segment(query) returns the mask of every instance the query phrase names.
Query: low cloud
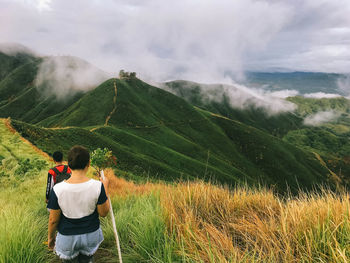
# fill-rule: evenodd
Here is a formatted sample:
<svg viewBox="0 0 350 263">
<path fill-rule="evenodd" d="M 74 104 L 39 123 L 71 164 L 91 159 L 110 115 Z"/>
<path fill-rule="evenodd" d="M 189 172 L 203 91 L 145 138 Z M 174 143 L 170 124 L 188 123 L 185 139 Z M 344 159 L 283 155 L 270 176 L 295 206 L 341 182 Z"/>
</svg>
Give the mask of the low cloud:
<svg viewBox="0 0 350 263">
<path fill-rule="evenodd" d="M 121 69 L 135 71 L 144 79 L 159 81 L 174 79 L 188 79 L 204 83 L 221 82 L 228 74 L 236 79 L 245 71 L 266 71 L 277 69 L 329 72 L 344 72 L 349 70 L 350 60 L 350 22 L 349 18 L 350 0 L 287 0 L 283 1 L 267 0 L 228 0 L 212 1 L 208 0 L 192 1 L 180 0 L 171 2 L 159 0 L 144 1 L 140 0 L 73 1 L 65 0 L 0 0 L 0 25 L 0 37 L 1 41 L 18 42 L 45 54 L 68 54 L 86 59 L 104 70 L 117 72 Z"/>
<path fill-rule="evenodd" d="M 345 75 L 345 77 L 339 78 L 337 82 L 338 88 L 340 92 L 342 92 L 345 96 L 350 97 L 350 75 Z"/>
<path fill-rule="evenodd" d="M 286 97 L 288 92 L 283 93 L 282 92 L 278 93 L 274 92 L 266 91 L 262 89 L 257 89 L 249 88 L 246 86 L 238 84 L 233 85 L 235 86 L 223 86 L 224 92 L 228 97 L 230 101 L 232 107 L 241 109 L 245 109 L 250 107 L 254 107 L 264 109 L 269 115 L 273 115 L 285 112 L 291 112 L 295 110 L 297 106 L 296 105 L 281 98 L 282 93 Z"/>
<path fill-rule="evenodd" d="M 299 93 L 297 90 L 291 90 L 287 89 L 285 90 L 281 90 L 268 93 L 272 96 L 272 97 L 284 99 L 290 97 L 294 97 L 300 94 Z"/>
<path fill-rule="evenodd" d="M 335 121 L 341 116 L 341 113 L 333 111 L 321 111 L 323 112 L 318 112 L 315 114 L 310 115 L 305 118 L 304 120 L 304 124 L 310 126 L 319 126 L 323 124 L 328 122 Z"/>
<path fill-rule="evenodd" d="M 317 93 L 312 93 L 304 94 L 303 96 L 307 98 L 314 98 L 318 99 L 325 98 L 337 98 L 342 96 L 338 94 L 329 93 L 319 92 L 315 92 Z"/>
<path fill-rule="evenodd" d="M 40 66 L 35 80 L 35 84 L 44 96 L 55 95 L 59 99 L 61 99 L 68 95 L 73 94 L 79 91 L 86 91 L 94 88 L 109 77 L 109 75 L 85 61 L 78 58 L 65 56 L 58 56 L 54 57 L 50 57 L 44 58 Z"/>
<path fill-rule="evenodd" d="M 37 53 L 30 49 L 20 44 L 16 43 L 0 43 L 0 52 L 1 52 L 8 55 L 15 55 L 19 53 L 23 53 L 35 56 L 37 55 Z"/>
<path fill-rule="evenodd" d="M 284 98 L 298 94 L 298 91 L 288 90 L 273 92 L 255 88 L 250 88 L 244 85 L 235 83 L 231 85 L 225 84 L 200 84 L 189 82 L 182 85 L 182 88 L 187 89 L 191 89 L 195 87 L 199 87 L 199 95 L 204 102 L 222 102 L 226 98 L 232 107 L 238 109 L 248 109 L 253 107 L 264 110 L 269 115 L 273 115 L 285 112 L 293 112 L 297 107 L 296 105 L 284 99 Z M 160 87 L 176 94 L 176 91 L 164 85 L 160 85 Z"/>
</svg>

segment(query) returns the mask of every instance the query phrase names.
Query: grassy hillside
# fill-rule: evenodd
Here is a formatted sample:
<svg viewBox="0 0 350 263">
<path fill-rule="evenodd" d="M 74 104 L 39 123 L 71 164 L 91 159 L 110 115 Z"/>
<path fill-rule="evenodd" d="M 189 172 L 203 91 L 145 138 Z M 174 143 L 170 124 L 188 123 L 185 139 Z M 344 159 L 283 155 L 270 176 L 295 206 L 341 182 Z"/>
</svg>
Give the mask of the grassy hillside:
<svg viewBox="0 0 350 263">
<path fill-rule="evenodd" d="M 300 187 L 309 189 L 320 183 L 332 183 L 329 179 L 329 172 L 312 153 L 300 149 L 262 131 L 239 122 L 228 119 L 194 107 L 182 99 L 163 90 L 151 86 L 137 79 L 125 81 L 111 79 L 85 95 L 68 109 L 41 122 L 40 125 L 49 126 L 82 126 L 61 129 L 43 128 L 13 121 L 13 125 L 25 137 L 47 152 L 53 152 L 57 147 L 67 151 L 72 144 L 82 144 L 91 149 L 99 147 L 110 147 L 119 159 L 119 164 L 122 169 L 139 175 L 166 180 L 202 178 L 232 185 L 239 183 L 275 185 L 278 191 L 285 191 L 289 186 L 294 192 Z M 107 116 L 110 116 L 107 127 L 105 124 Z M 116 110 L 110 115 L 115 106 Z M 116 83 L 117 91 L 113 87 Z"/>
<path fill-rule="evenodd" d="M 299 117 L 292 113 L 269 114 L 262 108 L 257 108 L 253 106 L 245 107 L 245 109 L 241 109 L 233 107 L 226 93 L 225 93 L 223 85 L 217 84 L 208 85 L 185 81 L 173 81 L 165 83 L 167 89 L 179 97 L 183 98 L 191 104 L 201 108 L 221 115 L 231 119 L 236 120 L 264 131 L 276 136 L 281 137 L 287 133 L 288 131 L 297 129 L 302 126 L 302 118 Z"/>
<path fill-rule="evenodd" d="M 18 134 L 11 133 L 5 125 L 3 120 L 0 120 L 0 209 L 0 221 L 2 222 L 0 228 L 0 263 L 15 262 L 46 262 L 47 254 L 42 244 L 47 238 L 45 233 L 48 219 L 44 206 L 44 196 L 48 163 L 46 159 L 27 144 L 23 142 Z"/>
<path fill-rule="evenodd" d="M 166 83 L 165 84 L 167 88 L 177 95 L 185 99 L 194 105 L 229 118 L 235 120 L 237 120 L 278 137 L 289 143 L 312 152 L 316 152 L 321 155 L 323 159 L 327 160 L 329 167 L 338 174 L 343 176 L 344 179 L 349 182 L 350 176 L 349 158 L 350 146 L 350 100 L 345 97 L 316 99 L 312 98 L 305 98 L 301 96 L 287 98 L 287 100 L 297 105 L 295 112 L 291 113 L 283 113 L 271 116 L 267 114 L 261 109 L 257 109 L 253 107 L 243 110 L 232 107 L 225 95 L 222 85 L 206 85 L 185 81 L 175 81 Z M 304 119 L 320 112 L 330 112 L 334 114 L 334 118 L 316 126 L 312 126 L 304 124 Z M 307 80 L 312 82 L 313 79 L 322 74 L 311 75 L 313 77 Z M 303 74 L 294 74 L 299 76 L 299 81 L 303 81 Z M 221 94 L 223 94 L 221 101 L 217 97 Z M 288 76 L 282 81 L 287 82 Z M 333 77 L 333 81 L 337 80 Z"/>
<path fill-rule="evenodd" d="M 6 54 L 2 52 L 0 52 L 0 62 L 1 60 L 0 69 L 0 80 L 4 78 L 14 70 L 18 67 L 34 60 L 36 58 L 32 55 L 22 52 L 12 55 Z"/>
<path fill-rule="evenodd" d="M 37 57 L 30 57 L 17 61 L 16 56 L 8 56 L 16 67 L 11 67 L 12 64 L 2 57 L 4 54 L 0 53 L 0 59 L 4 73 L 0 80 L 0 117 L 6 118 L 10 117 L 31 123 L 37 123 L 53 115 L 61 112 L 79 99 L 84 93 L 80 91 L 78 92 L 72 92 L 69 95 L 59 99 L 54 94 L 42 91 L 46 87 L 36 87 L 34 82 L 40 66 L 43 61 L 43 58 Z"/>
<path fill-rule="evenodd" d="M 335 195 L 327 190 L 317 194 L 310 193 L 281 199 L 268 190 L 244 188 L 228 189 L 200 182 L 171 184 L 155 183 L 138 184 L 116 177 L 111 170 L 105 172 L 110 181 L 110 191 L 118 231 L 121 243 L 123 262 L 157 263 L 234 262 L 280 262 L 284 263 L 297 262 L 349 262 L 350 227 L 348 218 L 349 198 L 347 194 Z M 17 262 L 25 263 L 60 262 L 43 244 L 47 237 L 47 228 L 48 216 L 44 200 L 46 173 L 52 163 L 47 157 L 23 141 L 18 134 L 10 132 L 1 119 L 0 124 L 0 172 L 0 222 L 0 263 Z M 110 262 L 118 262 L 110 217 L 102 219 L 102 228 L 105 239 L 95 256 L 95 263 Z M 90 170 L 89 176 L 93 176 Z"/>
<path fill-rule="evenodd" d="M 66 151 L 74 144 L 82 144 L 91 149 L 102 147 L 110 147 L 118 158 L 121 169 L 140 176 L 171 181 L 178 179 L 194 179 L 198 178 L 231 185 L 242 184 L 263 184 L 275 186 L 277 190 L 283 192 L 289 187 L 295 192 L 299 187 L 309 189 L 317 184 L 328 183 L 333 184 L 330 175 L 329 167 L 325 166 L 311 151 L 315 148 L 295 142 L 302 141 L 292 136 L 292 131 L 299 131 L 303 128 L 302 117 L 289 113 L 272 116 L 265 113 L 260 109 L 238 110 L 229 106 L 226 98 L 222 103 L 203 101 L 198 97 L 196 83 L 191 89 L 183 89 L 181 82 L 169 83 L 182 96 L 177 96 L 161 89 L 152 86 L 136 78 L 122 79 L 110 79 L 90 91 L 71 94 L 62 100 L 57 98 L 54 94 L 48 95 L 33 84 L 42 58 L 37 58 L 16 67 L 0 81 L 0 117 L 12 117 L 13 125 L 26 138 L 48 153 L 58 149 Z M 320 156 L 332 160 L 338 156 L 329 156 L 316 149 Z M 291 144 L 295 144 L 305 149 L 298 148 Z"/>
<path fill-rule="evenodd" d="M 297 114 L 302 117 L 313 116 L 319 112 L 334 112 L 334 117 L 326 122 L 314 126 L 306 125 L 299 130 L 289 131 L 284 138 L 287 141 L 305 148 L 313 149 L 324 155 L 330 155 L 342 158 L 350 155 L 350 100 L 342 97 L 338 98 L 322 99 L 305 98 L 297 96 L 299 97 L 294 97 L 288 98 L 288 100 L 298 105 Z"/>
<path fill-rule="evenodd" d="M 331 110 L 343 113 L 345 113 L 349 114 L 350 112 L 350 100 L 346 98 L 342 97 L 336 98 L 323 98 L 319 99 L 313 98 L 307 98 L 299 96 L 295 96 L 297 97 L 291 97 L 286 100 L 288 100 L 298 105 L 297 111 L 298 115 L 305 117 L 307 115 L 321 111 L 327 111 Z"/>
</svg>

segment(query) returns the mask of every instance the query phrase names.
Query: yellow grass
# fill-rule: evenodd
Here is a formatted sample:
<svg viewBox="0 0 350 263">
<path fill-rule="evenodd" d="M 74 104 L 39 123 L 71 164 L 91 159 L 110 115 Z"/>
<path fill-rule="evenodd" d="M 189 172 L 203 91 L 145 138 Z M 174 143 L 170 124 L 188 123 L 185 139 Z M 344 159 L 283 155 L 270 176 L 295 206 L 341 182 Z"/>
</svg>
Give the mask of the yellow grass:
<svg viewBox="0 0 350 263">
<path fill-rule="evenodd" d="M 294 199 L 283 201 L 275 196 L 271 191 L 264 190 L 254 191 L 242 188 L 231 191 L 227 189 L 203 183 L 182 183 L 161 192 L 161 202 L 166 212 L 169 231 L 176 234 L 178 243 L 182 245 L 182 251 L 187 257 L 198 262 L 350 262 L 350 228 L 348 216 L 349 212 L 349 196 L 345 194 L 340 196 L 336 196 L 326 191 L 319 195 L 309 195 L 304 194 Z"/>
<path fill-rule="evenodd" d="M 326 190 L 319 194 L 309 194 L 301 193 L 298 197 L 281 199 L 268 190 L 253 190 L 245 188 L 238 188 L 233 190 L 201 182 L 179 183 L 174 185 L 156 184 L 137 185 L 114 176 L 112 170 L 107 173 L 111 181 L 112 195 L 124 196 L 148 194 L 156 191 L 160 197 L 160 203 L 164 212 L 164 217 L 167 227 L 168 236 L 174 237 L 177 248 L 177 253 L 182 256 L 184 262 L 301 262 L 350 262 L 350 234 L 349 211 L 349 194 L 336 195 Z"/>
</svg>

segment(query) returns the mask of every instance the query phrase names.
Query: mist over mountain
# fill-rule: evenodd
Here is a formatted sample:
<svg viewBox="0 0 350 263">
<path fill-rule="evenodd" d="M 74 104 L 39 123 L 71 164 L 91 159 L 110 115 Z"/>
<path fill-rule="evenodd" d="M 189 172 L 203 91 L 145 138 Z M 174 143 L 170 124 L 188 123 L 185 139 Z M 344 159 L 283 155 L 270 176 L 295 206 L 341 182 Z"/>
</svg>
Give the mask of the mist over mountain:
<svg viewBox="0 0 350 263">
<path fill-rule="evenodd" d="M 44 57 L 39 67 L 34 83 L 45 96 L 56 95 L 58 99 L 63 99 L 65 96 L 70 95 L 75 92 L 86 91 L 92 89 L 102 82 L 112 76 L 83 60 L 75 57 L 65 56 L 57 56 L 55 57 Z"/>
<path fill-rule="evenodd" d="M 135 74 L 123 73 L 119 77 L 97 83 L 101 72 L 90 64 L 74 57 L 44 57 L 34 56 L 24 60 L 3 54 L 2 59 L 7 62 L 8 68 L 3 67 L 0 73 L 4 76 L 0 81 L 0 117 L 11 117 L 13 126 L 26 138 L 48 153 L 54 151 L 57 146 L 65 152 L 74 144 L 83 144 L 91 150 L 98 147 L 109 147 L 118 156 L 120 169 L 138 176 L 148 175 L 162 180 L 170 181 L 183 177 L 190 179 L 199 178 L 233 185 L 242 183 L 276 185 L 277 189 L 282 192 L 288 187 L 295 190 L 301 186 L 310 189 L 321 182 L 335 186 L 336 182 L 328 174 L 341 168 L 342 172 L 340 180 L 347 182 L 344 172 L 350 169 L 346 161 L 349 145 L 350 101 L 342 97 L 316 99 L 300 96 L 293 90 L 273 90 L 252 88 L 239 84 L 234 86 L 219 84 L 212 85 L 183 81 L 164 82 L 162 89 L 153 86 L 137 78 Z M 320 159 L 332 160 L 331 165 L 325 167 Z M 38 76 L 47 78 L 38 85 Z M 335 113 L 326 115 L 321 113 L 328 111 Z M 89 84 L 90 80 L 97 84 Z"/>
<path fill-rule="evenodd" d="M 269 1 L 239 0 L 235 1 L 223 0 L 215 2 L 205 0 L 192 2 L 181 0 L 171 4 L 163 0 L 140 1 L 109 1 L 102 3 L 94 1 L 44 0 L 22 1 L 1 0 L 1 20 L 0 37 L 1 41 L 21 43 L 46 55 L 71 55 L 85 59 L 105 71 L 117 72 L 121 69 L 137 72 L 142 79 L 160 81 L 183 79 L 204 83 L 217 83 L 232 84 L 232 79 L 237 83 L 246 71 L 270 72 L 275 69 L 304 72 L 324 72 L 349 73 L 349 20 L 350 2 L 346 0 L 304 0 Z"/>
</svg>

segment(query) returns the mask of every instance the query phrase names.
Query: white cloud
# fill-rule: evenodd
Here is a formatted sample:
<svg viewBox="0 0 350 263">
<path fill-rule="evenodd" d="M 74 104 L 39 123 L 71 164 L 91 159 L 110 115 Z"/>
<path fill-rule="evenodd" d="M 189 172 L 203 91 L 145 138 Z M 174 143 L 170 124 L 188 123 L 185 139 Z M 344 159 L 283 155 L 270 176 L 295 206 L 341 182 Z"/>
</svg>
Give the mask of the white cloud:
<svg viewBox="0 0 350 263">
<path fill-rule="evenodd" d="M 350 75 L 348 75 L 342 78 L 339 78 L 337 82 L 338 88 L 344 95 L 345 93 L 345 96 L 350 97 Z"/>
<path fill-rule="evenodd" d="M 189 82 L 181 84 L 183 89 L 191 89 L 194 87 L 199 87 L 199 95 L 204 102 L 222 102 L 224 98 L 228 100 L 232 108 L 241 109 L 247 109 L 254 107 L 264 111 L 269 115 L 273 115 L 285 112 L 293 112 L 297 107 L 296 105 L 284 99 L 289 96 L 298 93 L 295 91 L 289 90 L 274 92 L 267 91 L 260 88 L 252 88 L 236 83 L 230 85 L 226 84 L 201 84 Z M 175 92 L 165 84 L 158 84 L 158 87 L 162 88 L 170 92 Z"/>
<path fill-rule="evenodd" d="M 293 97 L 299 95 L 299 92 L 297 90 L 293 90 L 285 89 L 287 90 L 282 90 L 270 92 L 270 95 L 273 97 L 284 99 L 289 97 Z"/>
<path fill-rule="evenodd" d="M 318 126 L 328 122 L 335 121 L 341 116 L 341 113 L 333 111 L 321 111 L 323 112 L 318 112 L 315 114 L 313 114 L 308 116 L 304 119 L 304 123 L 305 125 L 314 126 Z"/>
<path fill-rule="evenodd" d="M 46 57 L 39 67 L 39 70 L 35 80 L 35 84 L 42 92 L 45 96 L 55 94 L 60 100 L 66 96 L 78 91 L 85 91 L 94 88 L 111 76 L 88 63 L 80 59 L 73 57 Z"/>
<path fill-rule="evenodd" d="M 220 0 L 216 1 L 206 0 L 181 0 L 175 1 L 153 0 L 146 1 L 136 0 L 75 1 L 65 0 L 0 0 L 0 40 L 8 42 L 19 42 L 41 53 L 52 55 L 72 55 L 83 58 L 107 71 L 117 72 L 123 68 L 129 71 L 135 71 L 143 78 L 160 81 L 171 79 L 186 79 L 209 83 L 225 81 L 228 72 L 240 77 L 244 70 L 268 70 L 272 68 L 285 68 L 300 70 L 346 72 L 350 67 L 350 18 L 350 0 L 287 0 L 283 1 L 267 0 Z"/>
<path fill-rule="evenodd" d="M 317 93 L 312 93 L 304 94 L 303 96 L 307 98 L 314 98 L 318 99 L 325 98 L 337 98 L 342 96 L 338 94 L 327 93 L 321 92 L 315 92 Z"/>
<path fill-rule="evenodd" d="M 18 53 L 24 53 L 34 55 L 38 55 L 32 50 L 31 50 L 24 46 L 20 44 L 16 43 L 0 43 L 0 52 L 2 52 L 8 55 L 15 55 Z"/>
<path fill-rule="evenodd" d="M 228 95 L 232 107 L 241 109 L 245 109 L 251 106 L 258 108 L 264 109 L 268 114 L 272 115 L 281 113 L 286 112 L 290 112 L 294 111 L 297 107 L 296 105 L 286 100 L 282 97 L 295 93 L 287 90 L 279 92 L 272 92 L 266 91 L 262 89 L 257 89 L 249 88 L 243 85 L 235 84 L 234 86 L 230 86 L 224 85 L 224 91 L 226 95 Z"/>
</svg>

